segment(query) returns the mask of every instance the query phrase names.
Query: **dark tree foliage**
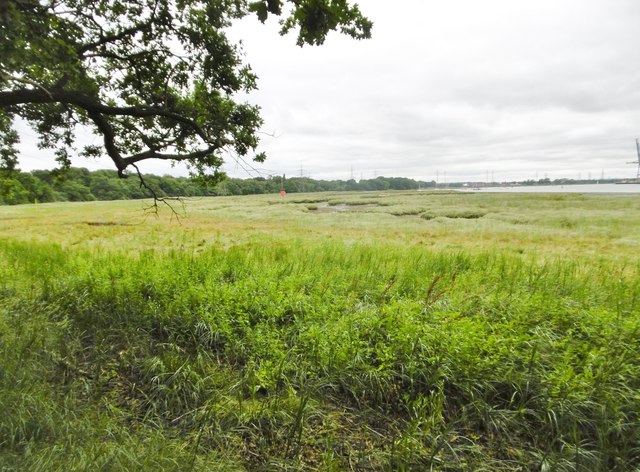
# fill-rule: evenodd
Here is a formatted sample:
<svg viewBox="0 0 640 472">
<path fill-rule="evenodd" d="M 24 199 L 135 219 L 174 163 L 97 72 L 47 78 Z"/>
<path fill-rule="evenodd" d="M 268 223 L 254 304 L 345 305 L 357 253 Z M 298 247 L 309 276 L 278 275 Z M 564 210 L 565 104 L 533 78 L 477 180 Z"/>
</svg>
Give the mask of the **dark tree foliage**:
<svg viewBox="0 0 640 472">
<path fill-rule="evenodd" d="M 83 168 L 71 167 L 61 174 L 55 171 L 45 170 L 36 170 L 29 173 L 14 171 L 9 178 L 0 178 L 0 204 L 42 203 L 60 201 L 122 200 L 148 198 L 148 194 L 141 188 L 136 179 L 121 179 L 115 170 L 97 170 L 91 172 Z M 161 176 L 146 174 L 142 177 L 155 191 L 157 198 L 267 194 L 277 195 L 282 188 L 288 193 L 333 191 L 373 191 L 435 188 L 436 182 L 423 182 L 405 178 L 379 177 L 374 179 L 357 181 L 353 180 L 316 180 L 306 177 L 283 178 L 278 176 L 243 179 L 230 178 L 214 185 L 202 185 L 195 180 L 183 177 Z"/>
<path fill-rule="evenodd" d="M 370 37 L 372 23 L 345 0 L 142 0 L 0 0 L 0 163 L 4 169 L 16 169 L 18 136 L 11 126 L 15 117 L 25 119 L 38 133 L 41 147 L 53 149 L 61 167 L 69 167 L 77 131 L 88 127 L 102 137 L 102 146 L 86 146 L 78 150 L 82 155 L 97 156 L 106 153 L 113 161 L 119 175 L 124 177 L 127 169 L 148 158 L 187 162 L 194 175 L 221 178 L 219 168 L 227 152 L 241 159 L 248 156 L 259 162 L 265 158 L 263 153 L 254 154 L 258 143 L 257 132 L 262 123 L 258 107 L 238 102 L 236 93 L 256 88 L 256 77 L 242 60 L 240 48 L 228 40 L 225 29 L 235 20 L 254 13 L 263 22 L 271 15 L 280 17 L 281 33 L 297 31 L 297 45 L 320 45 L 330 31 L 337 30 L 358 39 Z"/>
</svg>

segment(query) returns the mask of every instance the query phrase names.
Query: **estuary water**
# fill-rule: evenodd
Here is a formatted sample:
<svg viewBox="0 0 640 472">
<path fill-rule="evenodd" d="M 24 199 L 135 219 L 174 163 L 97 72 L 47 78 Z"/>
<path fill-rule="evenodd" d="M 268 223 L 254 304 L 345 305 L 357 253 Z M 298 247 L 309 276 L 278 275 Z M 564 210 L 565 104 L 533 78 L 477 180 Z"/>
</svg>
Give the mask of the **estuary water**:
<svg viewBox="0 0 640 472">
<path fill-rule="evenodd" d="M 460 190 L 467 192 L 485 192 L 540 193 L 591 193 L 640 194 L 640 184 L 613 184 L 608 183 L 604 184 L 585 184 L 569 185 L 527 186 L 497 187 L 465 188 Z"/>
</svg>

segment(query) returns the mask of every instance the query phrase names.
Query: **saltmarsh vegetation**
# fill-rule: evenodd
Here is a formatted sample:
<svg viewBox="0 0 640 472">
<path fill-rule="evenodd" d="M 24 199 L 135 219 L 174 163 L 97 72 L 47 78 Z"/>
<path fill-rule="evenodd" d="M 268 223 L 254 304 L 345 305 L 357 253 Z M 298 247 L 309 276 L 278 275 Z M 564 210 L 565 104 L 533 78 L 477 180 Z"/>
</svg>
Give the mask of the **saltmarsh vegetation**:
<svg viewBox="0 0 640 472">
<path fill-rule="evenodd" d="M 538 470 L 628 471 L 640 467 L 640 275 L 638 227 L 640 206 L 636 196 L 389 194 L 328 195 L 311 211 L 308 202 L 268 197 L 206 199 L 187 202 L 188 214 L 179 225 L 167 217 L 145 220 L 134 202 L 1 208 L 0 249 L 0 466 L 7 470 Z M 344 210 L 321 213 L 324 204 Z"/>
</svg>

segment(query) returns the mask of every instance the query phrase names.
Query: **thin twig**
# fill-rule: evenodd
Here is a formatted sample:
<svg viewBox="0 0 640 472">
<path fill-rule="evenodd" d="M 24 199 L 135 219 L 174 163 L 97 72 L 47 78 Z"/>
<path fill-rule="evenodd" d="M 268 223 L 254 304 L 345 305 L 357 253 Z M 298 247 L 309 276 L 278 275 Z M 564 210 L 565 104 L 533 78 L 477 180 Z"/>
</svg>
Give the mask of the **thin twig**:
<svg viewBox="0 0 640 472">
<path fill-rule="evenodd" d="M 175 201 L 179 202 L 182 206 L 184 213 L 185 204 L 181 197 L 171 198 L 173 197 L 159 197 L 154 189 L 148 185 L 143 176 L 143 175 L 137 165 L 131 163 L 131 165 L 136 171 L 141 187 L 148 191 L 152 195 L 153 203 L 150 207 L 145 208 L 145 211 L 152 210 L 157 217 L 159 213 L 159 207 L 158 203 L 160 202 L 166 205 L 171 210 L 172 218 L 175 217 L 179 223 L 181 216 L 170 202 Z"/>
</svg>

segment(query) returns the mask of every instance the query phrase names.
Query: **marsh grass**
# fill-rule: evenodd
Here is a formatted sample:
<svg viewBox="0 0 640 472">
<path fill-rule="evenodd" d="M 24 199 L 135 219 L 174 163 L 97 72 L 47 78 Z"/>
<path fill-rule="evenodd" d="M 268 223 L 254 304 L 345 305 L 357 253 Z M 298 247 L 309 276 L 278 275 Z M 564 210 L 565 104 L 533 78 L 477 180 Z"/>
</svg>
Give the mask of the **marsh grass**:
<svg viewBox="0 0 640 472">
<path fill-rule="evenodd" d="M 435 250 L 510 252 L 519 251 L 539 257 L 561 257 L 621 259 L 638 252 L 640 241 L 636 228 L 640 225 L 640 200 L 633 196 L 577 195 L 480 194 L 453 192 L 371 192 L 373 193 L 309 194 L 294 197 L 262 196 L 211 198 L 199 198 L 186 201 L 186 215 L 177 222 L 168 211 L 156 216 L 143 212 L 148 203 L 136 201 L 29 205 L 0 208 L 0 237 L 37 242 L 57 241 L 65 247 L 95 251 L 116 249 L 136 254 L 142 250 L 166 251 L 187 250 L 201 252 L 211 247 L 226 247 L 253 241 L 281 241 L 293 238 L 313 242 L 328 239 L 426 246 Z M 318 211 L 330 201 L 340 201 L 345 211 L 331 212 Z M 483 217 L 475 218 L 447 218 L 463 213 Z M 422 214 L 441 216 L 427 220 L 416 217 Z M 104 224 L 91 227 L 85 223 L 97 221 Z M 399 219 L 402 214 L 417 216 Z"/>
<path fill-rule="evenodd" d="M 269 199 L 223 199 L 225 209 L 204 201 L 194 203 L 192 216 L 180 226 L 150 219 L 143 234 L 139 226 L 70 227 L 75 233 L 58 244 L 24 240 L 24 232 L 0 240 L 0 399 L 0 468 L 15 470 L 539 470 L 628 471 L 640 467 L 640 260 L 621 250 L 636 244 L 632 231 L 621 226 L 619 211 L 611 202 L 628 205 L 626 200 L 553 199 L 522 200 L 434 194 L 415 196 L 377 196 L 390 205 L 375 213 L 380 229 L 370 223 L 371 214 L 354 213 L 305 216 L 307 202 L 272 206 Z M 410 210 L 413 205 L 422 211 L 486 211 L 482 219 L 399 219 L 390 212 Z M 95 220 L 62 206 L 61 224 Z M 278 217 L 290 222 L 303 218 L 300 230 L 278 233 Z M 128 242 L 117 249 L 106 240 L 123 241 L 121 230 L 137 237 L 138 250 Z M 546 246 L 521 232 L 521 226 L 533 227 L 547 238 Z M 545 249 L 570 240 L 581 245 L 564 254 Z M 425 234 L 449 239 L 436 247 L 420 243 Z M 639 217 L 635 202 L 622 210 L 632 222 Z M 93 243 L 73 244 L 81 234 L 93 234 Z M 613 227 L 618 243 L 596 230 Z M 477 243 L 479 229 L 495 247 Z M 407 234 L 387 233 L 401 221 Z M 510 223 L 525 208 L 526 223 Z M 576 224 L 568 229 L 560 220 L 571 215 Z M 593 255 L 591 249 L 609 245 L 609 252 Z M 473 227 L 477 240 L 461 237 Z M 586 209 L 589 205 L 593 221 L 583 221 Z M 121 210 L 113 210 L 113 220 L 122 220 Z M 493 229 L 478 227 L 490 219 Z"/>
</svg>

